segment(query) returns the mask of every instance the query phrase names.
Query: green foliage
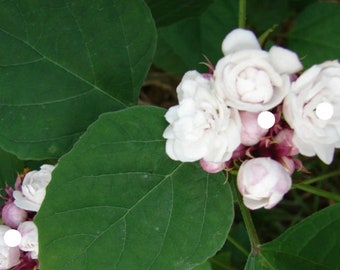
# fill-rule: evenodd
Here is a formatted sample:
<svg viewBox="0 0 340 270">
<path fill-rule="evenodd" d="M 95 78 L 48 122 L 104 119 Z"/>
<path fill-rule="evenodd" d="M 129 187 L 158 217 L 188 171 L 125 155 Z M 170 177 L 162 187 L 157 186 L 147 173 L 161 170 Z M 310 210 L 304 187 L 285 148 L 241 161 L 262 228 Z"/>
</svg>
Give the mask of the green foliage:
<svg viewBox="0 0 340 270">
<path fill-rule="evenodd" d="M 149 106 L 136 106 L 142 85 L 152 63 L 166 72 L 178 75 L 193 69 L 207 72 L 204 55 L 214 64 L 222 57 L 221 43 L 228 32 L 238 27 L 238 0 L 183 1 L 151 0 L 115 0 L 111 1 L 61 0 L 7 0 L 0 3 L 0 189 L 7 183 L 13 184 L 17 173 L 27 164 L 36 169 L 47 157 L 58 163 L 43 204 L 35 220 L 39 228 L 39 258 L 41 270 L 118 269 L 126 270 L 169 269 L 221 270 L 226 269 L 252 269 L 340 269 L 337 254 L 340 247 L 339 203 L 316 213 L 282 233 L 287 227 L 300 221 L 309 213 L 331 203 L 327 201 L 309 203 L 295 190 L 290 193 L 290 198 L 275 209 L 256 211 L 254 224 L 259 225 L 258 233 L 267 233 L 263 239 L 275 239 L 252 251 L 248 258 L 245 254 L 250 249 L 248 234 L 239 216 L 234 217 L 233 197 L 224 174 L 207 174 L 195 163 L 175 162 L 167 157 L 162 134 L 167 124 L 164 118 L 165 110 Z M 273 27 L 266 36 L 267 46 L 277 42 L 297 52 L 306 67 L 330 59 L 339 59 L 340 29 L 340 5 L 306 0 L 262 1 L 248 0 L 247 26 L 259 35 Z M 315 161 L 306 165 L 324 175 L 333 168 L 324 165 L 320 171 Z M 336 185 L 325 185 L 328 189 L 336 190 Z M 273 24 L 282 24 L 274 30 Z"/>
<path fill-rule="evenodd" d="M 327 60 L 331 60 L 340 59 L 340 53 L 338 45 L 340 42 L 340 28 L 338 27 L 340 24 L 340 5 L 333 3 L 315 3 L 304 10 L 297 18 L 296 24 L 288 35 L 289 48 L 297 52 L 302 59 L 302 61 L 305 67 L 320 63 Z"/>
<path fill-rule="evenodd" d="M 237 1 L 233 0 L 216 0 L 200 17 L 183 20 L 169 26 L 158 28 L 158 43 L 156 53 L 154 60 L 155 65 L 163 69 L 176 74 L 181 75 L 188 70 L 209 70 L 199 62 L 205 62 L 204 55 L 214 64 L 222 55 L 221 48 L 221 44 L 226 34 L 237 26 Z"/>
<path fill-rule="evenodd" d="M 104 0 L 92 2 L 86 1 L 36 1 L 1 1 L 0 6 L 0 83 L 1 87 L 0 98 L 0 145 L 6 150 L 15 154 L 23 159 L 57 158 L 67 151 L 92 122 L 103 112 L 117 110 L 137 103 L 140 88 L 148 70 L 154 52 L 156 35 L 153 21 L 150 13 L 144 2 L 136 0 L 126 1 L 120 0 L 110 1 Z"/>
<path fill-rule="evenodd" d="M 338 258 L 338 254 L 340 247 L 340 233 L 338 229 L 340 225 L 340 218 L 339 214 L 340 208 L 340 204 L 336 204 L 313 214 L 302 222 L 290 228 L 278 238 L 260 247 L 260 251 L 256 254 L 250 254 L 245 270 L 256 269 L 256 270 L 267 269 L 273 270 L 280 269 L 299 269 L 303 270 L 340 269 Z"/>
<path fill-rule="evenodd" d="M 164 140 L 160 138 L 166 124 L 163 110 L 152 107 L 134 107 L 122 111 L 104 114 L 87 131 L 68 154 L 61 158 L 55 171 L 43 205 L 36 219 L 39 230 L 40 244 L 42 252 L 40 257 L 41 269 L 114 269 L 162 269 L 190 269 L 214 254 L 224 243 L 233 219 L 233 201 L 229 186 L 224 180 L 223 174 L 210 175 L 202 171 L 197 164 L 174 162 L 167 157 L 164 150 Z"/>
<path fill-rule="evenodd" d="M 0 190 L 4 188 L 7 183 L 9 186 L 13 186 L 14 183 L 18 173 L 19 173 L 23 170 L 24 166 L 24 162 L 16 158 L 16 156 L 6 152 L 0 148 Z M 0 191 L 0 194 L 4 193 Z"/>
<path fill-rule="evenodd" d="M 209 5 L 214 1 L 212 0 L 207 0 L 203 1 L 191 0 L 184 1 L 180 0 L 174 0 L 170 1 L 166 0 L 145 0 L 151 10 L 154 20 L 158 27 L 165 26 L 186 18 L 191 17 L 199 16 L 202 12 L 206 10 Z"/>
</svg>

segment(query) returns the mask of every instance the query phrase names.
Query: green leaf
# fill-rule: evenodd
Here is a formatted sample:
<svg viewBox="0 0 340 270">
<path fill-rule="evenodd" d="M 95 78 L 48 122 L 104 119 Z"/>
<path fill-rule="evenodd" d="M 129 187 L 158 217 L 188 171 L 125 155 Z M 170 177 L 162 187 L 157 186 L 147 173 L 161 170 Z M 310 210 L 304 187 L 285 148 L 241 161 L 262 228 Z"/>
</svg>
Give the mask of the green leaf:
<svg viewBox="0 0 340 270">
<path fill-rule="evenodd" d="M 338 259 L 338 255 L 340 248 L 340 233 L 339 229 L 340 225 L 340 204 L 336 204 L 317 212 L 300 223 L 290 228 L 274 241 L 267 243 L 260 247 L 260 252 L 257 254 L 251 254 L 247 263 L 246 270 L 255 269 L 264 269 L 268 270 L 287 269 L 312 270 L 333 270 L 340 269 L 340 264 Z"/>
<path fill-rule="evenodd" d="M 189 269 L 205 261 L 221 248 L 226 238 L 233 219 L 233 204 L 232 195 L 228 184 L 224 184 L 224 174 L 206 174 L 197 163 L 181 163 L 170 160 L 165 153 L 165 144 L 162 134 L 166 126 L 163 108 L 137 106 L 120 111 L 102 115 L 79 140 L 71 151 L 62 157 L 53 173 L 51 184 L 47 187 L 47 195 L 36 219 L 39 230 L 39 258 L 42 270 L 65 269 L 71 270 L 88 269 L 127 269 L 131 270 L 150 269 Z"/>
<path fill-rule="evenodd" d="M 212 265 L 212 270 L 219 270 L 232 269 L 231 260 L 231 255 L 229 252 L 221 251 L 223 252 L 219 252 L 217 255 L 210 259 L 211 267 Z"/>
<path fill-rule="evenodd" d="M 181 75 L 188 70 L 194 69 L 207 72 L 208 68 L 198 63 L 206 61 L 202 55 L 206 55 L 213 64 L 217 62 L 217 60 L 223 56 L 221 49 L 222 42 L 228 32 L 237 27 L 238 17 L 238 8 L 237 1 L 233 0 L 217 0 L 198 18 L 192 18 L 184 20 L 170 26 L 158 28 L 158 43 L 154 61 L 155 65 L 161 68 L 176 74 Z"/>
<path fill-rule="evenodd" d="M 145 0 L 151 10 L 153 16 L 158 27 L 168 25 L 189 17 L 194 17 L 199 15 L 206 10 L 209 5 L 214 1 L 211 0 L 200 1 L 194 0 L 189 0 L 185 1 L 179 0 L 171 0 L 173 1 L 165 0 Z"/>
<path fill-rule="evenodd" d="M 340 5 L 333 3 L 315 3 L 306 8 L 297 18 L 296 24 L 292 29 L 288 36 L 289 48 L 297 52 L 306 68 L 314 64 L 318 64 L 324 61 L 329 60 L 340 59 L 340 54 L 338 45 L 340 42 Z"/>
<path fill-rule="evenodd" d="M 101 0 L 97 1 L 73 0 L 69 1 L 63 0 L 45 1 L 41 0 L 23 1 L 0 1 L 0 83 L 1 87 L 0 98 L 0 145 L 6 150 L 14 153 L 22 159 L 58 158 L 65 153 L 93 121 L 103 112 L 118 110 L 137 103 L 140 88 L 148 70 L 154 53 L 156 38 L 156 31 L 150 11 L 143 1 L 135 0 Z"/>
<path fill-rule="evenodd" d="M 285 17 L 289 12 L 289 0 L 262 0 L 260 5 L 258 0 L 247 0 L 247 23 L 251 26 L 252 30 L 256 31 L 257 33 L 261 33 L 265 31 L 274 25 L 282 24 L 281 23 Z"/>
<path fill-rule="evenodd" d="M 0 170 L 0 191 L 4 188 L 6 183 L 10 186 L 14 187 L 13 186 L 17 177 L 17 174 L 22 172 L 22 171 L 24 167 L 24 162 L 20 160 L 15 156 L 9 153 L 8 153 L 0 148 L 0 165 L 1 163 Z"/>
<path fill-rule="evenodd" d="M 210 261 L 207 261 L 202 264 L 193 268 L 193 270 L 212 270 L 211 266 L 209 262 Z"/>
</svg>

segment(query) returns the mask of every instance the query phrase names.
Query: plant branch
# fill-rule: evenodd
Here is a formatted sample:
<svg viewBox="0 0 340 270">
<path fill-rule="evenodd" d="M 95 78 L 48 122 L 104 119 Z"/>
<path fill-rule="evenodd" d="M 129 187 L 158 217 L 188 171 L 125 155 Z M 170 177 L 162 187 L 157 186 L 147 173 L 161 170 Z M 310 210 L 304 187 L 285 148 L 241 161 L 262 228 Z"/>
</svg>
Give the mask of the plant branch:
<svg viewBox="0 0 340 270">
<path fill-rule="evenodd" d="M 340 195 L 335 194 L 318 188 L 309 185 L 303 184 L 294 184 L 293 187 L 294 188 L 302 190 L 316 195 L 322 197 L 332 200 L 337 201 L 335 202 L 340 202 Z"/>
<path fill-rule="evenodd" d="M 321 181 L 325 180 L 332 177 L 340 175 L 340 170 L 336 170 L 338 171 L 331 172 L 327 174 L 322 175 L 309 179 L 302 181 L 299 183 L 298 182 L 299 186 L 301 184 L 306 184 L 304 185 L 310 184 Z M 293 189 L 294 187 L 296 185 L 293 185 Z"/>
</svg>

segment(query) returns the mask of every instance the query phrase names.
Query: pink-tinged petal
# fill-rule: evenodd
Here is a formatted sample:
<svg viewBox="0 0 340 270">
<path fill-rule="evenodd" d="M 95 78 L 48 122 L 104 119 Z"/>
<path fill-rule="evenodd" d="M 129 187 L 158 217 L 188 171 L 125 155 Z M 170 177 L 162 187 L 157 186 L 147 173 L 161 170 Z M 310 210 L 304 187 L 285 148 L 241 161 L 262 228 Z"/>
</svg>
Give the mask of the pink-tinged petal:
<svg viewBox="0 0 340 270">
<path fill-rule="evenodd" d="M 260 199 L 262 200 L 257 200 L 244 196 L 243 198 L 243 202 L 246 207 L 252 210 L 255 210 L 263 207 L 268 204 L 267 203 L 268 200 L 266 198 Z"/>
<path fill-rule="evenodd" d="M 233 53 L 237 51 L 249 49 L 261 50 L 261 48 L 256 37 L 253 32 L 243 29 L 235 29 L 226 36 L 222 43 L 222 52 L 226 55 Z"/>
<path fill-rule="evenodd" d="M 283 198 L 283 194 L 281 193 L 273 193 L 270 197 L 268 201 L 266 206 L 263 207 L 266 209 L 270 209 L 277 205 L 282 199 Z"/>
<path fill-rule="evenodd" d="M 225 162 L 219 162 L 219 163 L 204 161 L 206 160 L 202 159 L 200 160 L 200 164 L 202 168 L 202 169 L 209 173 L 217 173 L 221 171 L 225 168 Z"/>
<path fill-rule="evenodd" d="M 284 48 L 276 46 L 273 46 L 269 51 L 269 56 L 272 64 L 279 73 L 292 74 L 302 70 L 303 67 L 296 53 Z"/>
</svg>

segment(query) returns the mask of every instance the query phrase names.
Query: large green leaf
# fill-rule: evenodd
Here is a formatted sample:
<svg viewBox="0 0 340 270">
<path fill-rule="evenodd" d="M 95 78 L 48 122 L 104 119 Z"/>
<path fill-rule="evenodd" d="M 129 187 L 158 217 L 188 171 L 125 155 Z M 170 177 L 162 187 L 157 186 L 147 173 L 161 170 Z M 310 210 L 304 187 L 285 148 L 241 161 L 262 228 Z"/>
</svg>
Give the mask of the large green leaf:
<svg viewBox="0 0 340 270">
<path fill-rule="evenodd" d="M 61 158 L 53 174 L 52 180 L 47 189 L 47 195 L 36 219 L 39 230 L 39 258 L 42 270 L 117 269 L 128 270 L 153 269 L 189 269 L 205 261 L 221 248 L 225 240 L 233 219 L 233 201 L 229 186 L 225 181 L 223 174 L 207 174 L 195 163 L 181 163 L 170 160 L 165 153 L 165 143 L 161 136 L 166 124 L 164 117 L 164 109 L 140 106 L 102 115 L 77 142 L 72 150 Z"/>
<path fill-rule="evenodd" d="M 339 49 L 340 39 L 340 5 L 333 3 L 315 3 L 306 8 L 298 17 L 295 25 L 288 36 L 289 48 L 297 52 L 302 59 L 305 67 L 320 63 L 327 60 L 340 59 L 340 53 Z"/>
<path fill-rule="evenodd" d="M 268 270 L 287 269 L 312 270 L 333 270 L 340 269 L 340 265 L 338 257 L 340 248 L 340 204 L 336 204 L 314 214 L 299 224 L 292 227 L 275 240 L 260 247 L 259 253 L 255 254 L 251 254 L 248 260 L 246 270 L 258 270 L 264 269 Z"/>
<path fill-rule="evenodd" d="M 214 1 L 212 0 L 199 1 L 195 0 L 185 0 L 187 1 L 179 0 L 171 0 L 173 1 L 165 0 L 144 0 L 150 8 L 153 15 L 155 21 L 158 27 L 168 25 L 182 19 L 189 17 L 194 17 L 199 15 Z"/>
<path fill-rule="evenodd" d="M 195 69 L 203 71 L 209 69 L 199 63 L 205 61 L 203 55 L 207 56 L 214 65 L 218 59 L 222 57 L 221 45 L 224 38 L 228 32 L 237 27 L 238 17 L 238 6 L 236 0 L 217 0 L 198 18 L 192 18 L 184 20 L 166 27 L 158 28 L 158 43 L 154 61 L 157 66 L 173 73 L 180 75 L 189 70 Z"/>
<path fill-rule="evenodd" d="M 142 0 L 101 0 L 97 1 L 75 0 L 53 0 L 49 1 L 37 0 L 9 0 L 0 2 L 0 116 L 0 145 L 7 151 L 16 153 L 21 159 L 57 158 L 64 154 L 86 129 L 101 113 L 121 109 L 136 103 L 140 88 L 150 65 L 156 43 L 156 31 L 150 11 Z"/>
</svg>

